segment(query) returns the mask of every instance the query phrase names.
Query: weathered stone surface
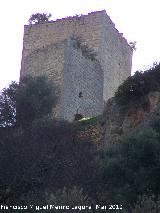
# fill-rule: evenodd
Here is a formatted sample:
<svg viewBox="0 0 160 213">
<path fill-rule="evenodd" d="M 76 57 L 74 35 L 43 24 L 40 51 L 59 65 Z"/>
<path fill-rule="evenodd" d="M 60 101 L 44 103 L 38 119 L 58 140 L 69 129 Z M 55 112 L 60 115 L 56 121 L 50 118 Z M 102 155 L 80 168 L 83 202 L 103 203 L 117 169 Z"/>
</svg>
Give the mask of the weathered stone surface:
<svg viewBox="0 0 160 213">
<path fill-rule="evenodd" d="M 117 142 L 117 141 L 122 133 L 123 135 L 123 131 L 122 129 L 124 117 L 125 116 L 124 111 L 119 108 L 114 100 L 115 99 L 109 99 L 105 107 L 105 112 L 104 114 L 106 122 L 105 133 L 105 135 L 104 140 L 106 144 L 110 144 L 112 141 L 112 143 Z"/>
<path fill-rule="evenodd" d="M 160 102 L 160 92 L 156 91 L 154 92 L 150 92 L 148 96 L 149 102 L 150 112 L 151 112 L 155 111 L 157 107 L 159 102 Z"/>
<path fill-rule="evenodd" d="M 156 119 L 160 119 L 160 92 L 154 91 L 156 92 L 150 92 L 145 98 L 144 96 L 145 103 L 141 102 L 137 103 L 133 103 L 128 106 L 124 111 L 121 107 L 116 104 L 114 99 L 111 99 L 107 102 L 105 114 L 106 123 L 105 132 L 105 139 L 104 139 L 106 144 L 115 143 L 117 143 L 122 135 L 128 133 L 132 131 L 134 131 L 139 128 L 146 128 L 152 125 L 152 124 Z"/>
<path fill-rule="evenodd" d="M 40 49 L 36 50 L 28 56 L 24 58 L 23 65 L 23 69 L 22 78 L 26 75 L 30 75 L 34 76 L 41 75 L 47 75 L 49 79 L 59 88 L 60 94 L 60 98 L 58 103 L 58 107 L 56 107 L 56 113 L 57 117 L 63 119 L 72 121 L 74 119 L 74 115 L 78 113 L 83 115 L 85 117 L 90 117 L 98 115 L 102 113 L 103 109 L 103 72 L 99 62 L 95 60 L 93 61 L 83 56 L 81 50 L 74 48 L 73 42 L 70 38 L 58 44 L 53 44 Z M 78 95 L 81 94 L 81 97 Z"/>
<path fill-rule="evenodd" d="M 35 75 L 39 75 L 46 74 L 55 84 L 59 86 L 61 94 L 59 104 L 59 112 L 57 112 L 57 116 L 69 120 L 73 120 L 75 114 L 79 113 L 85 116 L 95 116 L 103 112 L 104 102 L 114 95 L 114 93 L 118 86 L 130 75 L 131 71 L 132 50 L 125 39 L 115 28 L 115 26 L 105 11 L 99 11 L 82 16 L 59 20 L 41 24 L 24 26 L 24 35 L 22 59 L 21 72 L 21 78 L 28 74 Z M 81 51 L 73 48 L 70 38 L 73 36 L 81 37 L 88 46 L 97 52 L 98 63 L 89 59 L 85 58 Z M 78 98 L 80 92 L 83 92 L 83 98 Z"/>
<path fill-rule="evenodd" d="M 91 125 L 85 129 L 82 130 L 78 132 L 77 137 L 78 138 L 80 138 L 82 140 L 90 141 L 94 144 L 95 144 L 100 147 L 103 145 L 103 141 L 104 135 L 103 137 L 104 131 L 104 129 L 102 125 L 100 124 L 102 123 L 97 122 L 96 124 L 92 125 Z"/>
<path fill-rule="evenodd" d="M 146 111 L 144 110 L 143 106 L 142 106 L 139 104 L 135 104 L 134 106 L 134 104 L 128 107 L 130 108 L 128 109 L 126 114 L 125 115 L 122 126 L 122 132 L 126 133 L 130 131 L 132 129 L 136 127 L 142 120 Z"/>
</svg>

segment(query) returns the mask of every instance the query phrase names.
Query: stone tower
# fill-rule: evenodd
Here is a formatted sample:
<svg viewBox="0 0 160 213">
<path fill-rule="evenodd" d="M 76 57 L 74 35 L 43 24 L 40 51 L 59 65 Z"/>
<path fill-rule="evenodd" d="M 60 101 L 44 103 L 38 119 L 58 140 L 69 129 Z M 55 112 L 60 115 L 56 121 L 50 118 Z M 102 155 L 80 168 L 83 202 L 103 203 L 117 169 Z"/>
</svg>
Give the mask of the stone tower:
<svg viewBox="0 0 160 213">
<path fill-rule="evenodd" d="M 60 97 L 56 109 L 57 117 L 68 120 L 73 120 L 76 114 L 80 114 L 86 117 L 95 116 L 102 113 L 104 104 L 104 102 L 114 95 L 114 93 L 120 84 L 131 74 L 132 56 L 132 49 L 128 44 L 125 38 L 120 34 L 111 20 L 105 11 L 100 11 L 94 12 L 85 15 L 66 18 L 41 24 L 30 25 L 24 26 L 24 34 L 22 60 L 20 78 L 22 79 L 24 76 L 29 75 L 36 76 L 45 74 L 55 84 L 60 88 Z M 86 46 L 92 49 L 96 52 L 96 56 L 92 58 L 85 54 L 84 47 Z M 83 42 L 82 46 L 77 44 L 75 38 L 82 38 Z"/>
</svg>

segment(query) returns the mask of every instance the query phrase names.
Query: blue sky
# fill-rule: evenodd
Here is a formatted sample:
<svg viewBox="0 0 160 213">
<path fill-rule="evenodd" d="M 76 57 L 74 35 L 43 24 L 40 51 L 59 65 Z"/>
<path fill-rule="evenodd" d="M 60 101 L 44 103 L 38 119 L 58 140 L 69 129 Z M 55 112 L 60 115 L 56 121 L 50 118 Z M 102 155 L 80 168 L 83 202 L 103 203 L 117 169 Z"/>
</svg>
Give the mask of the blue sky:
<svg viewBox="0 0 160 213">
<path fill-rule="evenodd" d="M 52 13 L 52 20 L 78 14 L 86 14 L 93 11 L 96 11 L 105 9 L 120 32 L 124 34 L 128 42 L 133 41 L 137 41 L 137 50 L 134 52 L 133 61 L 132 73 L 137 70 L 144 69 L 154 63 L 152 62 L 160 62 L 160 29 L 159 24 L 160 16 L 159 9 L 160 4 L 159 0 L 88 0 L 78 0 L 80 1 L 72 0 L 35 0 L 5 0 L 0 6 L 0 18 L 1 22 L 0 43 L 0 89 L 7 85 L 12 80 L 18 80 L 20 71 L 21 59 L 23 40 L 23 27 L 25 23 L 26 25 L 31 14 L 39 12 L 45 12 Z"/>
</svg>

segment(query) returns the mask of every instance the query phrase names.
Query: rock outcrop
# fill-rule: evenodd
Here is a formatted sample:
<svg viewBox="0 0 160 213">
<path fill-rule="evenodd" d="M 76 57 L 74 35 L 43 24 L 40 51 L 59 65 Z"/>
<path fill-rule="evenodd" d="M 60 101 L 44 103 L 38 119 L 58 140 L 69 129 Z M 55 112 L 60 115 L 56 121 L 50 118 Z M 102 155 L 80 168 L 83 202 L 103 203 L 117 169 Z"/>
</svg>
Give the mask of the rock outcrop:
<svg viewBox="0 0 160 213">
<path fill-rule="evenodd" d="M 114 98 L 110 99 L 107 103 L 106 106 L 106 110 L 104 114 L 106 122 L 104 140 L 105 144 L 115 143 L 118 142 L 121 136 L 139 128 L 146 128 L 152 125 L 155 120 L 160 118 L 160 92 L 156 91 L 157 92 L 151 92 L 143 98 L 143 101 L 141 101 L 134 103 L 130 103 L 126 108 L 122 107 L 121 107 L 116 103 Z"/>
</svg>

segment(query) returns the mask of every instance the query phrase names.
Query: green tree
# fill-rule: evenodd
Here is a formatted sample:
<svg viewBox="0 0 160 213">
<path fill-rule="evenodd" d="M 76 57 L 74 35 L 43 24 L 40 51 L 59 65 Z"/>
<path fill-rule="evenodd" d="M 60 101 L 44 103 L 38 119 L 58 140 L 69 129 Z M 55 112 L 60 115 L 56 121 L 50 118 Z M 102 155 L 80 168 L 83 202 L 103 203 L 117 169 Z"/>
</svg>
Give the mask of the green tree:
<svg viewBox="0 0 160 213">
<path fill-rule="evenodd" d="M 53 108 L 56 105 L 58 96 L 57 97 L 58 90 L 48 81 L 46 77 L 42 76 L 38 76 L 40 77 L 27 77 L 23 79 L 20 83 L 13 82 L 10 84 L 8 88 L 3 89 L 0 95 L 0 127 L 3 127 L 19 125 L 27 125 L 35 119 L 38 118 L 49 115 L 51 116 Z"/>
<path fill-rule="evenodd" d="M 35 13 L 37 14 L 32 14 L 30 17 L 28 22 L 30 23 L 28 24 L 38 24 L 48 22 L 50 17 L 53 16 L 49 13 L 50 14 L 44 13 Z"/>
<path fill-rule="evenodd" d="M 4 88 L 0 93 L 0 127 L 11 126 L 13 126 L 15 124 L 16 120 L 16 92 L 18 88 L 18 83 L 14 82 L 12 82 L 9 86 L 8 88 Z"/>
<path fill-rule="evenodd" d="M 58 96 L 58 89 L 49 82 L 45 76 L 40 76 L 36 77 L 27 77 L 22 80 L 19 84 L 18 90 L 16 92 L 16 110 L 17 114 L 16 117 L 17 121 L 17 125 L 27 125 L 31 122 L 44 116 L 53 116 L 53 107 L 55 107 L 57 102 Z"/>
</svg>

